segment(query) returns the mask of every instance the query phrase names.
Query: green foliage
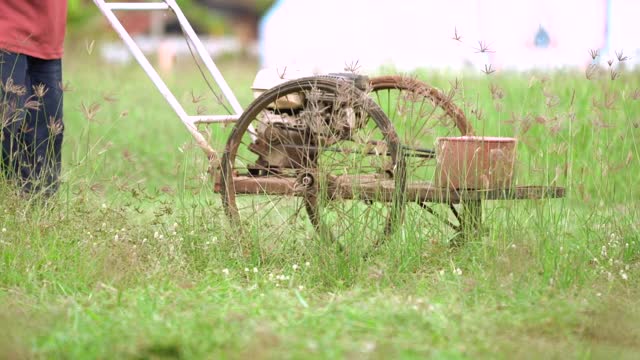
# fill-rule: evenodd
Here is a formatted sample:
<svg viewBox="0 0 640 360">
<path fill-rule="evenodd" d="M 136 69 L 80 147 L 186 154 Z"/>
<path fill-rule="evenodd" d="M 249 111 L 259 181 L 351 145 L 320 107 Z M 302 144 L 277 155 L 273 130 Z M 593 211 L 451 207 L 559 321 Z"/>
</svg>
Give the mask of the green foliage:
<svg viewBox="0 0 640 360">
<path fill-rule="evenodd" d="M 69 28 L 73 29 L 80 26 L 84 25 L 91 17 L 96 15 L 96 11 L 95 7 L 91 1 L 83 0 L 68 0 L 68 8 L 67 19 Z"/>
</svg>

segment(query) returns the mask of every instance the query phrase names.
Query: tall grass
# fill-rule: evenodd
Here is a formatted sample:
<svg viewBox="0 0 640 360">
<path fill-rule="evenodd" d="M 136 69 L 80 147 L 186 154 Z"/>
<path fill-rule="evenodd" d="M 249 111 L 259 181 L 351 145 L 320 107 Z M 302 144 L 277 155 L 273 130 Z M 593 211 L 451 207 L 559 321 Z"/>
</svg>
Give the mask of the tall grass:
<svg viewBox="0 0 640 360">
<path fill-rule="evenodd" d="M 566 186 L 566 198 L 560 199 L 485 202 L 485 232 L 457 250 L 449 249 L 445 227 L 426 213 L 416 215 L 368 259 L 354 257 L 309 238 L 281 243 L 281 239 L 262 239 L 262 223 L 253 224 L 242 232 L 229 226 L 206 171 L 208 163 L 181 124 L 138 67 L 105 65 L 83 54 L 66 61 L 66 129 L 62 186 L 56 198 L 44 204 L 19 198 L 8 184 L 0 187 L 0 357 L 139 358 L 292 358 L 501 357 L 633 357 L 640 350 L 639 311 L 639 191 L 636 184 L 639 171 L 640 114 L 638 73 L 624 72 L 614 81 L 606 73 L 589 81 L 582 73 L 474 74 L 458 78 L 460 88 L 455 99 L 480 134 L 519 137 L 517 184 Z M 194 71 L 179 66 L 166 80 L 192 112 L 204 105 L 214 112 L 214 103 Z M 251 101 L 250 83 L 256 70 L 255 63 L 222 62 L 223 71 L 244 105 Z M 456 77 L 420 72 L 418 78 L 447 91 Z M 213 148 L 222 149 L 230 127 L 211 128 Z"/>
</svg>

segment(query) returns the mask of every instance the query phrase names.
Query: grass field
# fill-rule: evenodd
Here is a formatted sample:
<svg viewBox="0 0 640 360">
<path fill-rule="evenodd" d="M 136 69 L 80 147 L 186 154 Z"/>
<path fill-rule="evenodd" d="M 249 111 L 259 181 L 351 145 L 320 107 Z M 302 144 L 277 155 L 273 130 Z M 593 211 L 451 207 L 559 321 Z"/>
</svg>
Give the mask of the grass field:
<svg viewBox="0 0 640 360">
<path fill-rule="evenodd" d="M 640 213 L 640 73 L 623 71 L 612 81 L 609 72 L 595 74 L 590 81 L 580 72 L 470 74 L 456 78 L 461 89 L 457 101 L 480 134 L 519 137 L 517 183 L 566 186 L 568 195 L 564 199 L 491 203 L 485 205 L 485 234 L 453 250 L 426 219 L 415 219 L 366 261 L 314 243 L 313 238 L 282 242 L 271 238 L 258 244 L 259 232 L 241 235 L 227 224 L 218 194 L 213 193 L 204 157 L 178 119 L 137 65 L 120 67 L 101 63 L 96 54 L 81 52 L 66 60 L 64 183 L 58 195 L 46 204 L 25 200 L 6 184 L 0 187 L 0 358 L 437 358 L 636 358 L 640 350 Z M 183 103 L 192 111 L 214 103 L 195 69 L 179 63 L 176 71 L 165 78 Z M 244 106 L 251 101 L 250 85 L 257 68 L 253 62 L 228 59 L 221 62 L 222 70 Z M 417 72 L 419 78 L 446 91 L 455 84 L 456 76 Z M 231 126 L 211 128 L 213 148 L 222 149 Z"/>
</svg>

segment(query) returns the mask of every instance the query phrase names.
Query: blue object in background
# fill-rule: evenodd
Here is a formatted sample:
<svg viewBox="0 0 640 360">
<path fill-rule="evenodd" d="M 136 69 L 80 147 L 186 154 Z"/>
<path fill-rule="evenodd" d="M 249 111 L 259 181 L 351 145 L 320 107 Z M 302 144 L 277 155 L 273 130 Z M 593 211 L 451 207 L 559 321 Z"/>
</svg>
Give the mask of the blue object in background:
<svg viewBox="0 0 640 360">
<path fill-rule="evenodd" d="M 539 48 L 545 48 L 549 47 L 550 43 L 550 39 L 549 35 L 545 29 L 540 25 L 534 39 L 534 45 Z"/>
</svg>

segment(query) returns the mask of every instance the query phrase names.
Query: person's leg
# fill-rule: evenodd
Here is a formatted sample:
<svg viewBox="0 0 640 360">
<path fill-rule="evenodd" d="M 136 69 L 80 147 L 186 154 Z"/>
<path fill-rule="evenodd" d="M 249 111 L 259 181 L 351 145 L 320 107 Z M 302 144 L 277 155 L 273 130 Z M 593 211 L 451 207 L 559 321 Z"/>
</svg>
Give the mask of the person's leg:
<svg viewBox="0 0 640 360">
<path fill-rule="evenodd" d="M 22 130 L 26 111 L 25 108 L 25 101 L 29 95 L 30 86 L 27 71 L 27 56 L 10 52 L 0 49 L 0 118 L 2 129 L 2 161 L 0 164 L 4 176 L 11 179 L 15 179 L 19 172 L 19 164 L 22 160 L 21 151 L 23 147 Z"/>
<path fill-rule="evenodd" d="M 24 189 L 29 192 L 38 192 L 42 190 L 49 194 L 55 192 L 58 187 L 58 180 L 61 168 L 61 151 L 64 131 L 63 118 L 62 66 L 60 59 L 52 60 L 45 60 L 32 57 L 28 57 L 28 72 L 32 86 L 33 100 L 37 100 L 40 104 L 39 109 L 30 108 L 26 120 L 30 130 L 23 135 L 29 156 L 29 161 L 20 168 L 22 179 L 28 179 Z"/>
</svg>

